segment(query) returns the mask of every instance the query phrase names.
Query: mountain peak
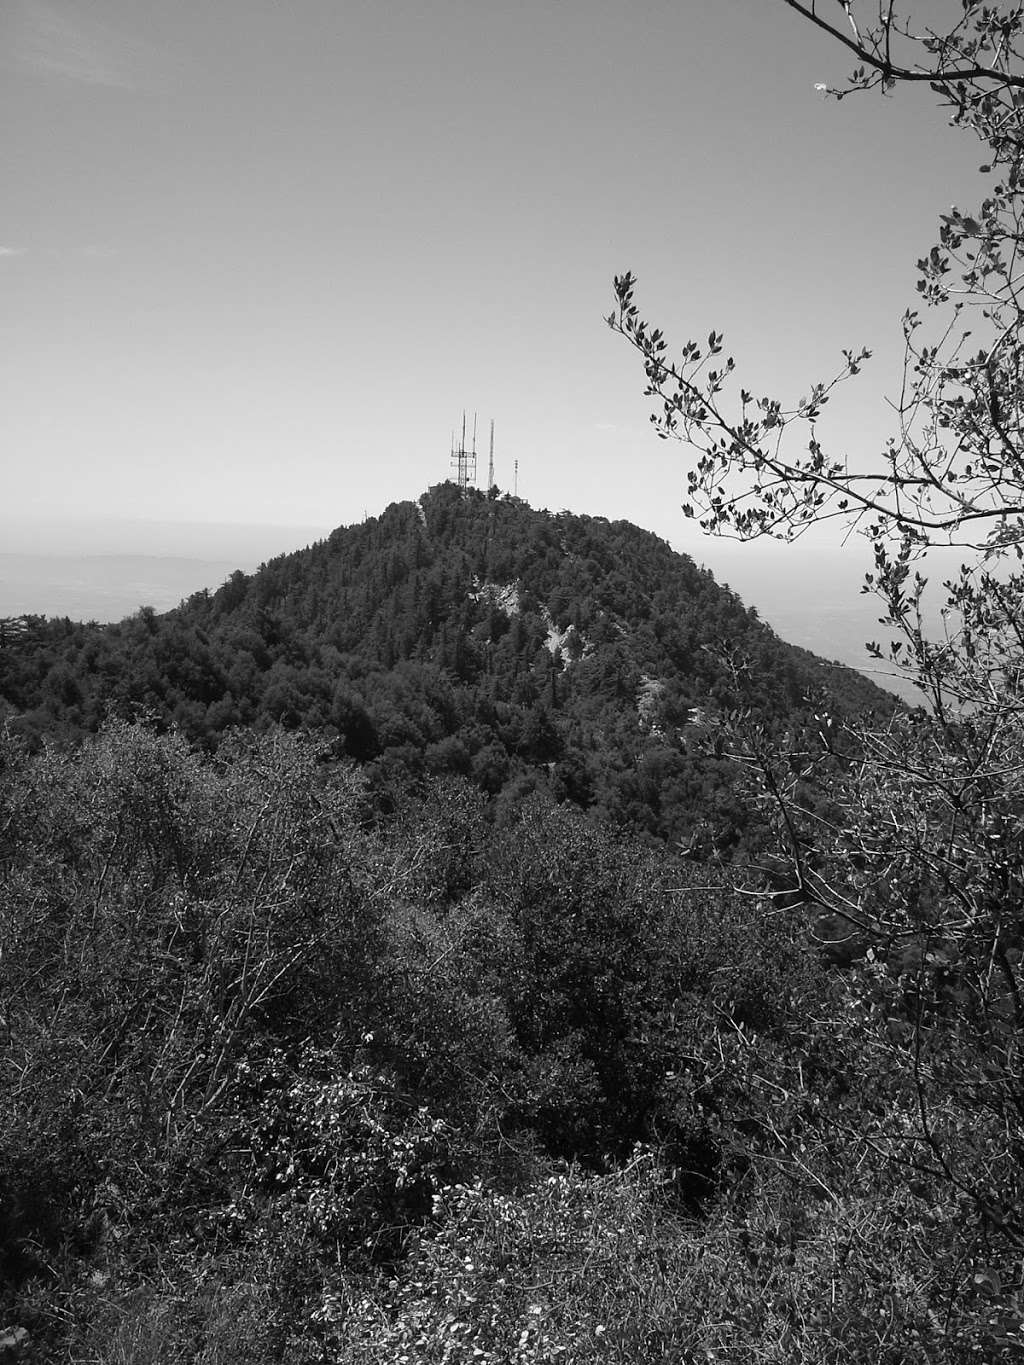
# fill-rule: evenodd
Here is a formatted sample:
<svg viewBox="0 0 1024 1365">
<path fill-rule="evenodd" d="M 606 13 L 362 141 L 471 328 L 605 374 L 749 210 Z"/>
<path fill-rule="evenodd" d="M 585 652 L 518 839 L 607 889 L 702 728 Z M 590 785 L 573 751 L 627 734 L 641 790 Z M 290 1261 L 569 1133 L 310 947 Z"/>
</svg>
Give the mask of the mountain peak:
<svg viewBox="0 0 1024 1365">
<path fill-rule="evenodd" d="M 235 572 L 216 593 L 200 592 L 164 616 L 147 611 L 107 628 L 51 622 L 28 637 L 13 632 L 0 652 L 0 697 L 25 733 L 73 735 L 95 727 L 111 709 L 143 710 L 209 746 L 233 725 L 305 727 L 320 734 L 337 758 L 364 764 L 372 780 L 384 786 L 448 772 L 470 779 L 496 800 L 513 800 L 537 786 L 654 836 L 693 840 L 695 820 L 709 827 L 705 842 L 734 841 L 745 820 L 720 759 L 702 754 L 700 741 L 718 716 L 744 708 L 770 728 L 791 729 L 823 705 L 842 715 L 893 703 L 867 680 L 784 644 L 730 591 L 657 536 L 625 521 L 533 509 L 520 498 L 443 483 L 298 552 L 279 556 L 250 575 Z"/>
</svg>

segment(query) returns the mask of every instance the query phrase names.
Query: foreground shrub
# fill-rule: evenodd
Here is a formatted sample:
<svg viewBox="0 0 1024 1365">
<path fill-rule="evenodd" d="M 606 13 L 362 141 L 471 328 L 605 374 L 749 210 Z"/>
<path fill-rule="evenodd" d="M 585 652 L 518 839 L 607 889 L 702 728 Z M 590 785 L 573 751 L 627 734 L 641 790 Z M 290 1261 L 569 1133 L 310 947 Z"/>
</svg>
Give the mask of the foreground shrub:
<svg viewBox="0 0 1024 1365">
<path fill-rule="evenodd" d="M 307 1324 L 326 1358 L 351 1365 L 397 1360 L 405 1365 L 537 1365 L 541 1362 L 674 1362 L 728 1362 L 732 1365 L 898 1365 L 907 1360 L 941 1362 L 1018 1359 L 1019 1343 L 983 1311 L 987 1288 L 979 1279 L 954 1303 L 948 1294 L 951 1270 L 969 1281 L 962 1265 L 955 1269 L 956 1234 L 943 1208 L 922 1222 L 917 1206 L 890 1190 L 891 1204 L 880 1206 L 872 1196 L 816 1200 L 784 1179 L 761 1182 L 746 1209 L 721 1210 L 706 1225 L 679 1216 L 671 1205 L 672 1177 L 650 1154 L 639 1154 L 624 1169 L 601 1177 L 571 1169 L 549 1176 L 518 1198 L 476 1185 L 447 1187 L 435 1200 L 436 1231 L 422 1230 L 414 1253 L 399 1274 L 372 1285 L 347 1284 L 326 1293 Z"/>
</svg>

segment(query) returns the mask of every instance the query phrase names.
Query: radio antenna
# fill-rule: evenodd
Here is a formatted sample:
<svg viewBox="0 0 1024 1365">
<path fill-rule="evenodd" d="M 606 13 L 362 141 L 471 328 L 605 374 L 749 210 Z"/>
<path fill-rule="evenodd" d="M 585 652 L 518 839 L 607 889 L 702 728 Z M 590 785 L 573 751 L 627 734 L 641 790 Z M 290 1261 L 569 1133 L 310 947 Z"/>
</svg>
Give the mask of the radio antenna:
<svg viewBox="0 0 1024 1365">
<path fill-rule="evenodd" d="M 461 441 L 456 445 L 453 433 L 450 461 L 450 467 L 455 471 L 458 488 L 465 490 L 477 480 L 477 461 L 475 431 L 476 427 L 476 415 L 474 415 L 474 428 L 472 448 L 466 449 L 466 414 L 464 409 L 462 420 Z"/>
</svg>

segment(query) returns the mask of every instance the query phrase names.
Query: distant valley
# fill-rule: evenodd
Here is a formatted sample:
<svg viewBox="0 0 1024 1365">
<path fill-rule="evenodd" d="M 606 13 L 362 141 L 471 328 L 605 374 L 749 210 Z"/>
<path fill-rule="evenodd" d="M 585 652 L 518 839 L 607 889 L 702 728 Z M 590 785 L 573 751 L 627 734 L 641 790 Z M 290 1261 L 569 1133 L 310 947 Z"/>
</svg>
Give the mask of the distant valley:
<svg viewBox="0 0 1024 1365">
<path fill-rule="evenodd" d="M 120 554 L 100 555 L 44 555 L 0 553 L 0 617 L 29 614 L 105 623 L 119 620 L 147 604 L 160 613 L 178 605 L 182 599 L 205 587 L 217 588 L 239 564 L 226 560 Z"/>
</svg>

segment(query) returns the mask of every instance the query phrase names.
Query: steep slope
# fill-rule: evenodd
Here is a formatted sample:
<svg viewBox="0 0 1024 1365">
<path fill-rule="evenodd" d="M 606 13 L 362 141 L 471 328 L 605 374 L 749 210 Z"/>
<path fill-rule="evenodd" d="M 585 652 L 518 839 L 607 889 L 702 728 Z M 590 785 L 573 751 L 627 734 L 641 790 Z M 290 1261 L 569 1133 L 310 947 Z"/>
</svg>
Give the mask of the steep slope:
<svg viewBox="0 0 1024 1365">
<path fill-rule="evenodd" d="M 110 710 L 149 713 L 209 745 L 228 727 L 280 725 L 321 730 L 335 754 L 367 765 L 380 788 L 401 788 L 424 773 L 462 773 L 493 796 L 512 803 L 537 786 L 657 836 L 684 839 L 699 851 L 729 851 L 747 823 L 727 770 L 700 742 L 709 720 L 728 709 L 749 708 L 771 729 L 797 729 L 822 702 L 844 715 L 894 703 L 864 678 L 785 645 L 731 593 L 660 539 L 625 522 L 535 511 L 520 501 L 444 485 L 300 552 L 275 559 L 251 576 L 236 572 L 216 594 L 202 592 L 162 617 L 147 611 L 110 628 L 35 620 L 0 643 L 0 694 L 24 734 L 73 734 L 94 728 Z M 749 663 L 748 682 L 738 686 L 735 662 Z"/>
</svg>

